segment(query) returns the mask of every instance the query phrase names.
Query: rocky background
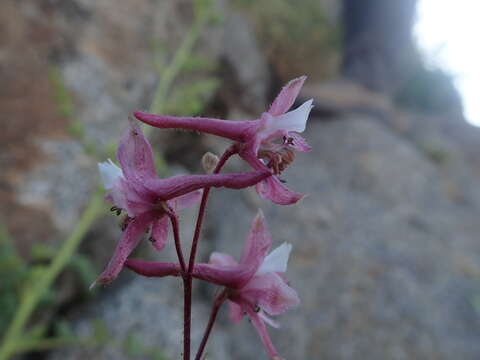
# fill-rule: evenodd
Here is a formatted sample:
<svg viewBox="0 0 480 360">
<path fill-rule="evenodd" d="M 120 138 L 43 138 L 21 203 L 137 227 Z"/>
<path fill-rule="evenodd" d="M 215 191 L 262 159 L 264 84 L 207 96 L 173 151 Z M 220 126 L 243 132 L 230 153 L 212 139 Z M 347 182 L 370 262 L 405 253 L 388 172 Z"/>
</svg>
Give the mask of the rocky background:
<svg viewBox="0 0 480 360">
<path fill-rule="evenodd" d="M 411 37 L 416 1 L 344 0 L 215 1 L 207 5 L 185 0 L 3 0 L 0 5 L 0 106 L 2 119 L 0 137 L 0 220 L 21 257 L 31 266 L 47 261 L 38 254 L 58 247 L 73 228 L 98 180 L 96 162 L 110 155 L 133 109 L 149 109 L 162 77 L 199 10 L 214 14 L 202 29 L 192 52 L 172 83 L 165 112 L 210 115 L 233 119 L 256 118 L 284 82 L 303 73 L 310 76 L 301 98 L 314 98 L 315 107 L 305 134 L 314 151 L 300 155 L 285 175 L 291 189 L 310 194 L 299 206 L 275 207 L 258 199 L 254 192 L 212 191 L 200 256 L 203 261 L 213 249 L 239 255 L 248 226 L 258 207 L 264 210 L 276 245 L 286 240 L 295 244 L 288 275 L 302 300 L 302 306 L 278 319 L 283 329 L 270 331 L 281 354 L 288 359 L 478 359 L 480 355 L 480 204 L 479 169 L 480 131 L 463 121 L 461 102 L 446 73 L 425 68 Z M 23 355 L 28 359 L 180 359 L 180 281 L 135 278 L 125 271 L 112 286 L 89 293 L 84 286 L 104 266 L 119 236 L 115 218 L 106 212 L 87 233 L 78 255 L 89 264 L 80 272 L 69 266 L 55 284 L 55 293 L 30 321 L 47 324 L 47 333 L 54 337 L 65 322 L 79 342 L 50 351 L 39 350 Z M 200 159 L 205 151 L 221 152 L 226 144 L 217 138 L 182 132 L 151 132 L 153 145 L 167 164 L 161 170 L 169 173 L 201 172 Z M 267 359 L 250 324 L 232 325 L 223 312 L 209 344 L 207 359 Z M 200 284 L 195 290 L 193 336 L 197 342 L 209 313 L 210 301 L 216 289 Z M 7 279 L 17 275 L 0 260 L 2 299 L 7 299 Z M 2 332 L 19 300 L 15 295 L 9 307 L 2 305 Z M 173 247 L 158 255 L 145 246 L 143 256 L 164 260 L 171 259 Z M 184 236 L 192 233 L 192 212 L 182 218 Z M 240 170 L 240 164 L 233 161 L 228 170 Z"/>
</svg>

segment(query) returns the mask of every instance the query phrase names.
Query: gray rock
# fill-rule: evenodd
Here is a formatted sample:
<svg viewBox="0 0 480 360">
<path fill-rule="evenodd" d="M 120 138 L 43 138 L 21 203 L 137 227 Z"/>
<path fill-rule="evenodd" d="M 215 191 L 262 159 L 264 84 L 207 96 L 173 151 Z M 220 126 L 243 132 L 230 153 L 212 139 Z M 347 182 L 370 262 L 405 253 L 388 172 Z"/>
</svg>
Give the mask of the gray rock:
<svg viewBox="0 0 480 360">
<path fill-rule="evenodd" d="M 231 12 L 225 22 L 225 30 L 223 42 L 224 57 L 233 70 L 233 74 L 239 84 L 240 88 L 236 95 L 233 106 L 239 106 L 239 102 L 246 108 L 257 112 L 262 111 L 265 103 L 265 97 L 269 84 L 269 74 L 267 68 L 266 60 L 260 52 L 251 26 L 245 17 L 233 12 Z M 238 93 L 242 94 L 239 99 Z"/>
</svg>

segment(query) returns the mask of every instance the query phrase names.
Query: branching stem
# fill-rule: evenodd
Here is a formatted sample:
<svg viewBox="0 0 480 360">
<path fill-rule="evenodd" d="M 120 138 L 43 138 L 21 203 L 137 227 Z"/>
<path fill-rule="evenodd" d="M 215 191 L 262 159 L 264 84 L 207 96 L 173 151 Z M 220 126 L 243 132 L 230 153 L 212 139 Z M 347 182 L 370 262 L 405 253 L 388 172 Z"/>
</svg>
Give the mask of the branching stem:
<svg viewBox="0 0 480 360">
<path fill-rule="evenodd" d="M 208 187 L 204 189 L 200 205 L 196 223 L 195 231 L 193 236 L 188 267 L 183 278 L 184 284 L 184 360 L 190 360 L 190 340 L 191 318 L 192 290 L 192 281 L 193 279 L 192 274 L 196 256 L 197 248 L 205 213 L 209 193 L 211 188 Z M 215 174 L 219 173 L 229 158 L 238 152 L 238 145 L 231 145 L 224 153 L 220 159 L 213 172 Z"/>
<path fill-rule="evenodd" d="M 194 360 L 200 360 L 203 353 L 209 337 L 219 311 L 221 307 L 227 298 L 227 293 L 226 288 L 215 298 L 210 317 L 206 328 L 200 345 Z"/>
</svg>

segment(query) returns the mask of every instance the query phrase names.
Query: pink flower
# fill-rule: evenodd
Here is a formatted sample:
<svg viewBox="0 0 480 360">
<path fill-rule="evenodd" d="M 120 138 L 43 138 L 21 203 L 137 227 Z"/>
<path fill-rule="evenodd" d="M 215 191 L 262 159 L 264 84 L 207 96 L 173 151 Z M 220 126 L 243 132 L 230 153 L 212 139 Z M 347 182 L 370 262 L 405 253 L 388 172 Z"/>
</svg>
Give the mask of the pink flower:
<svg viewBox="0 0 480 360">
<path fill-rule="evenodd" d="M 278 315 L 299 304 L 299 299 L 295 290 L 288 286 L 284 274 L 287 269 L 287 264 L 291 248 L 290 244 L 284 243 L 267 255 L 272 243 L 271 237 L 264 220 L 263 214 L 259 212 L 252 224 L 249 236 L 247 238 L 241 259 L 238 264 L 230 255 L 221 253 L 212 253 L 209 264 L 196 264 L 193 273 L 194 277 L 221 285 L 226 287 L 231 319 L 235 322 L 239 322 L 247 314 L 258 333 L 269 355 L 275 359 L 279 359 L 278 354 L 273 345 L 267 332 L 265 323 L 275 327 L 280 326 L 266 315 Z M 126 266 L 139 274 L 152 277 L 173 276 L 179 276 L 181 272 L 178 264 L 153 262 L 134 260 L 128 260 Z"/>
<path fill-rule="evenodd" d="M 138 244 L 142 236 L 147 230 L 151 229 L 151 237 L 154 247 L 158 250 L 162 250 L 166 243 L 168 232 L 168 218 L 165 210 L 174 211 L 179 210 L 192 206 L 201 198 L 202 192 L 201 188 L 213 186 L 218 187 L 222 186 L 237 189 L 254 185 L 259 181 L 270 175 L 268 171 L 244 173 L 215 175 L 189 175 L 177 176 L 166 179 L 159 179 L 156 174 L 151 146 L 142 133 L 140 128 L 132 120 L 130 128 L 126 130 L 118 148 L 117 157 L 121 167 L 116 166 L 111 160 L 99 164 L 99 170 L 105 187 L 108 191 L 106 199 L 114 205 L 112 209 L 118 213 L 122 211 L 126 212 L 122 227 L 124 231 L 120 240 L 108 265 L 96 282 L 108 283 L 115 279 L 123 267 L 124 263 L 129 255 Z"/>
<path fill-rule="evenodd" d="M 262 114 L 261 118 L 256 120 L 236 121 L 230 121 L 208 118 L 179 117 L 156 115 L 137 111 L 134 114 L 136 118 L 146 123 L 159 128 L 179 128 L 203 132 L 228 138 L 238 142 L 239 155 L 251 165 L 255 170 L 271 169 L 274 175 L 279 175 L 294 159 L 294 150 L 306 152 L 311 149 L 305 141 L 299 134 L 305 130 L 306 124 L 312 105 L 312 100 L 307 101 L 295 110 L 287 112 L 294 102 L 306 78 L 302 76 L 289 82 L 281 91 L 270 107 L 268 111 Z M 260 196 L 282 205 L 293 204 L 304 196 L 291 191 L 284 186 L 277 176 L 272 176 L 258 183 L 256 189 Z"/>
<path fill-rule="evenodd" d="M 249 236 L 247 238 L 241 259 L 238 264 L 231 256 L 221 253 L 213 253 L 210 258 L 210 265 L 197 265 L 197 277 L 220 283 L 227 286 L 231 321 L 238 322 L 247 314 L 258 333 L 267 351 L 272 358 L 278 356 L 267 332 L 265 323 L 278 328 L 278 324 L 266 315 L 278 315 L 299 304 L 299 299 L 295 290 L 288 286 L 283 275 L 287 269 L 287 264 L 291 248 L 290 244 L 284 243 L 267 255 L 272 243 L 271 237 L 266 225 L 263 215 L 260 211 L 252 223 Z M 233 271 L 236 275 L 230 276 Z"/>
</svg>

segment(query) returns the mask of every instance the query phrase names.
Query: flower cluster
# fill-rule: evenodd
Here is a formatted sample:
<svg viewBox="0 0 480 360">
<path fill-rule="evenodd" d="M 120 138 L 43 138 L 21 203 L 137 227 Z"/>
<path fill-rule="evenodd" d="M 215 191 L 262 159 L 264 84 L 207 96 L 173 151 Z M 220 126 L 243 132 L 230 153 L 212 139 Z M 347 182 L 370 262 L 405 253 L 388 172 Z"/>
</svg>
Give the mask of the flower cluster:
<svg viewBox="0 0 480 360">
<path fill-rule="evenodd" d="M 223 187 L 233 189 L 240 189 L 255 185 L 260 196 L 277 204 L 286 205 L 295 203 L 304 196 L 285 187 L 279 176 L 294 160 L 296 151 L 307 152 L 311 149 L 299 134 L 305 130 L 307 119 L 312 106 L 312 99 L 306 102 L 295 110 L 287 112 L 294 102 L 306 78 L 300 77 L 289 82 L 281 91 L 268 110 L 258 120 L 231 121 L 208 118 L 175 117 L 138 112 L 133 113 L 137 119 L 154 127 L 193 130 L 224 137 L 234 141 L 214 167 L 210 174 L 177 176 L 165 179 L 157 178 L 152 149 L 137 123 L 132 119 L 119 145 L 117 153 L 120 168 L 110 160 L 99 165 L 100 174 L 107 192 L 106 199 L 113 205 L 111 209 L 119 216 L 124 213 L 121 222 L 122 236 L 109 263 L 96 282 L 108 283 L 115 279 L 124 267 L 144 276 L 154 277 L 177 276 L 183 278 L 185 298 L 184 331 L 184 359 L 190 359 L 190 318 L 192 278 L 200 279 L 224 287 L 223 291 L 215 299 L 211 317 L 196 357 L 200 359 L 219 309 L 224 302 L 228 302 L 232 321 L 239 322 L 244 316 L 248 316 L 272 359 L 281 359 L 268 336 L 265 323 L 275 327 L 279 325 L 268 316 L 280 314 L 300 303 L 297 293 L 287 284 L 285 274 L 292 245 L 285 243 L 269 253 L 272 242 L 263 214 L 259 212 L 253 221 L 239 262 L 229 255 L 215 252 L 211 254 L 209 262 L 195 264 L 195 257 L 208 195 L 211 187 Z M 162 250 L 166 245 L 170 222 L 172 227 L 179 262 L 167 263 L 127 259 L 146 232 L 156 251 Z M 184 257 L 179 234 L 177 212 L 201 202 L 189 262 Z M 220 170 L 228 159 L 236 153 L 252 167 L 252 171 L 241 173 L 220 174 Z"/>
</svg>

